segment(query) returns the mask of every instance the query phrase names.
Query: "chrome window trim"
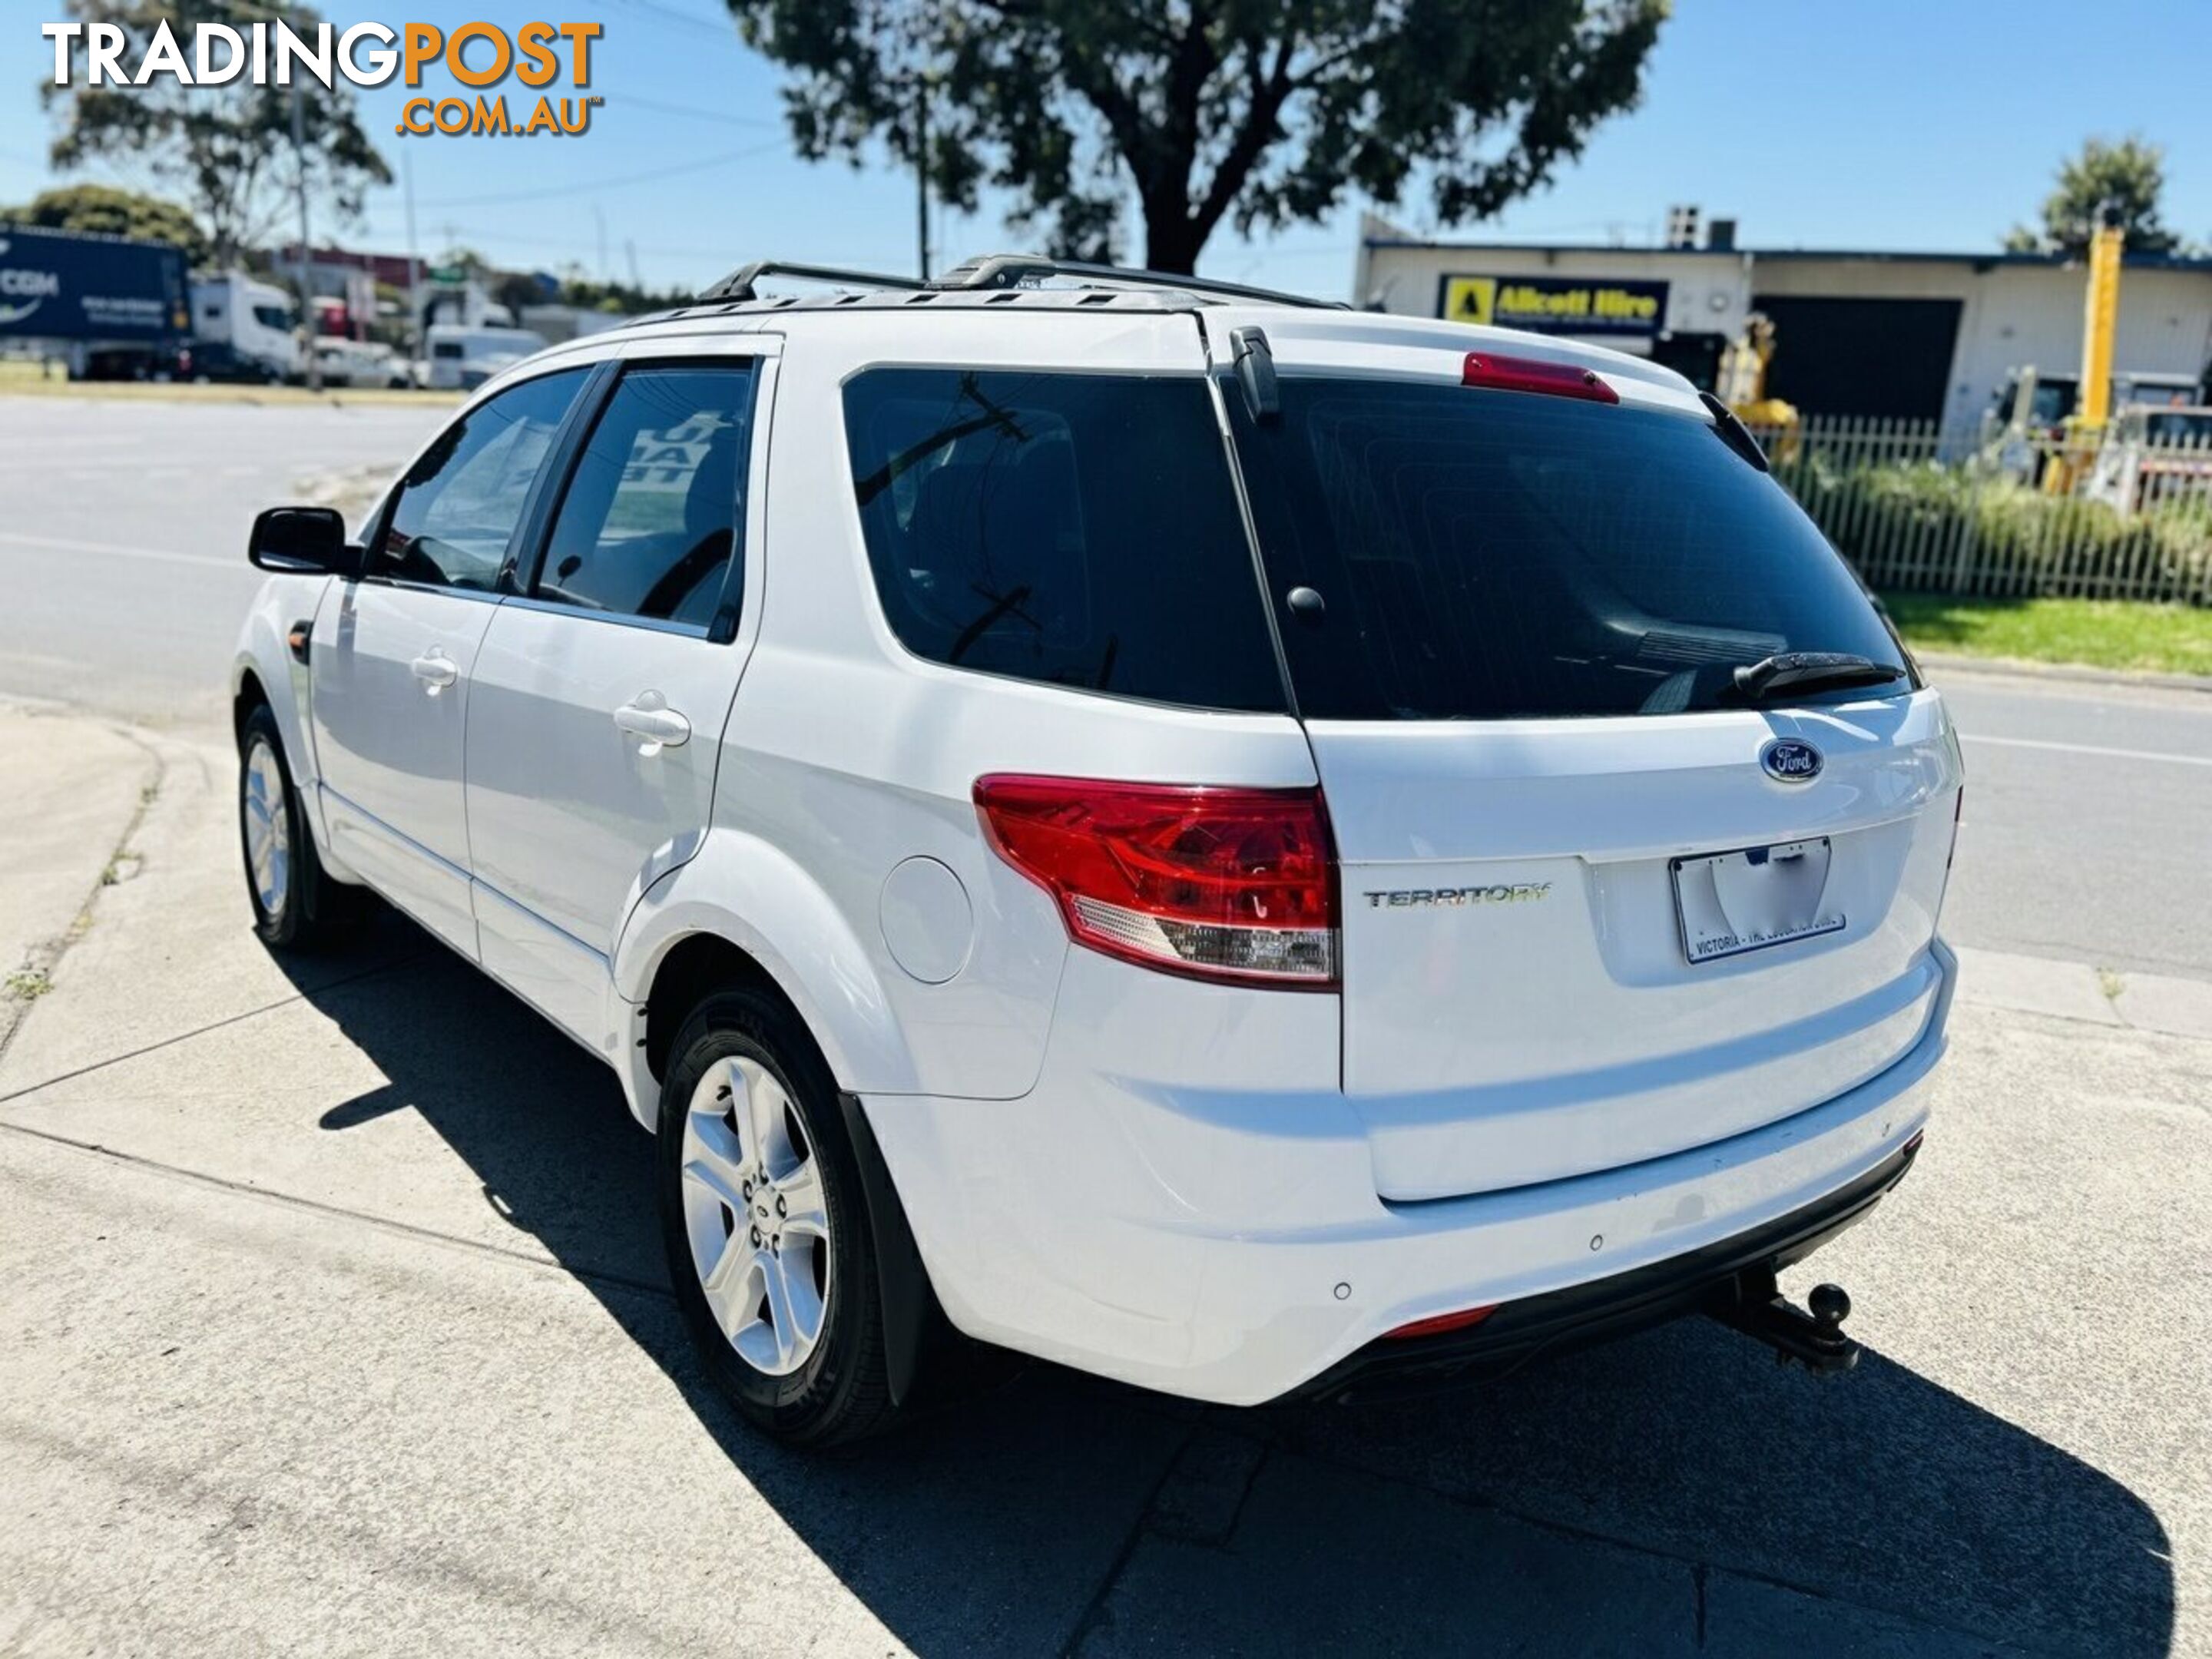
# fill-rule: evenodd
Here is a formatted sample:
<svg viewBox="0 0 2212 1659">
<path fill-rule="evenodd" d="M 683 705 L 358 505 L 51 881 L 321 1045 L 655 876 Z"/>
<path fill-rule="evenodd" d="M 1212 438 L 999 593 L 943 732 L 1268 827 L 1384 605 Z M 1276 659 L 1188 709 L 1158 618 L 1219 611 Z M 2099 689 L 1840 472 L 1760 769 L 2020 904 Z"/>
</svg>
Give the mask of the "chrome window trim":
<svg viewBox="0 0 2212 1659">
<path fill-rule="evenodd" d="M 491 595 L 514 608 L 550 614 L 575 617 L 589 621 L 641 629 L 657 632 L 707 639 L 708 632 L 707 625 L 596 609 L 568 601 L 549 599 L 529 594 Z"/>
</svg>

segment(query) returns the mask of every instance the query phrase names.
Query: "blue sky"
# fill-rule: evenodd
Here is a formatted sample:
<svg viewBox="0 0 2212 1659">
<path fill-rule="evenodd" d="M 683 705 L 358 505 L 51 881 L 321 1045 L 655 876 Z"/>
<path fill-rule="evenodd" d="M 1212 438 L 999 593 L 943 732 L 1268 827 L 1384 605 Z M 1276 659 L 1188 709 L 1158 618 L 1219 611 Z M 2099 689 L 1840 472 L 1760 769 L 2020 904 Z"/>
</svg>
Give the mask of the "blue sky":
<svg viewBox="0 0 2212 1659">
<path fill-rule="evenodd" d="M 1649 241 L 1673 201 L 1737 217 L 1745 246 L 1969 250 L 1992 246 L 2014 221 L 2032 219 L 2057 161 L 2086 136 L 2139 134 L 2167 147 L 2166 221 L 2199 243 L 2212 234 L 2212 0 L 2154 3 L 1864 0 L 1680 0 L 1649 68 L 1644 105 L 1602 128 L 1579 163 L 1497 220 L 1448 233 L 1476 240 Z M 614 0 L 586 9 L 478 0 L 450 14 L 515 26 L 533 17 L 603 19 L 592 87 L 607 99 L 587 137 L 520 142 L 392 135 L 402 93 L 392 87 L 362 94 L 372 129 L 396 171 L 410 158 L 421 252 L 460 240 L 514 266 L 586 265 L 623 276 L 635 264 L 652 285 L 700 284 L 744 259 L 768 255 L 908 270 L 915 255 L 913 181 L 887 167 L 800 162 L 785 141 L 775 67 L 744 50 L 715 0 Z M 1348 289 L 1358 218 L 1358 206 L 1255 244 L 1218 234 L 1200 264 L 1207 274 L 1342 296 Z M 10 3 L 13 78 L 0 93 L 0 204 L 57 182 L 43 160 L 50 127 L 35 88 L 50 60 L 37 23 L 59 12 Z M 940 213 L 936 240 L 943 257 L 1020 245 L 988 208 L 975 216 Z M 404 248 L 401 193 L 378 191 L 364 224 L 343 234 L 354 246 Z M 324 9 L 334 21 L 437 20 L 441 7 L 395 9 L 334 0 Z M 1433 228 L 1418 198 L 1385 212 L 1420 229 Z"/>
</svg>

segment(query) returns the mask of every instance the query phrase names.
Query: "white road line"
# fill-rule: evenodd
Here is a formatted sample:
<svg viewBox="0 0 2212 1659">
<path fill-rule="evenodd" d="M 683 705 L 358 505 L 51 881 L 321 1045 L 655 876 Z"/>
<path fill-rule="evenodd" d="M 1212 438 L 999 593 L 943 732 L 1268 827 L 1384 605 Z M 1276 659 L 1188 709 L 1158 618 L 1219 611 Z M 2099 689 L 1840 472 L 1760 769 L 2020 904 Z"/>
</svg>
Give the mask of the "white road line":
<svg viewBox="0 0 2212 1659">
<path fill-rule="evenodd" d="M 87 553 L 158 562 L 176 563 L 225 568 L 241 568 L 246 564 L 242 555 L 235 559 L 191 554 L 167 550 L 0 532 L 0 545 L 11 545 L 36 550 Z"/>
<path fill-rule="evenodd" d="M 1965 741 L 1970 743 L 2124 759 L 2212 767 L 2212 757 L 2050 741 L 2000 738 L 1972 733 L 1962 733 Z"/>
</svg>

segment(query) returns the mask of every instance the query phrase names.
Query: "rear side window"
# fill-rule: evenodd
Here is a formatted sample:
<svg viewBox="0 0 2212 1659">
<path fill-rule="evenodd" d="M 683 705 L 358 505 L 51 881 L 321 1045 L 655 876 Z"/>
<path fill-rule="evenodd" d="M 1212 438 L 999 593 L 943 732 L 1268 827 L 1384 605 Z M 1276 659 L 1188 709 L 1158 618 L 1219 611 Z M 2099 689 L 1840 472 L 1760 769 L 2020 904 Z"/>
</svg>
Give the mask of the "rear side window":
<svg viewBox="0 0 2212 1659">
<path fill-rule="evenodd" d="M 862 373 L 846 386 L 845 410 L 854 488 L 878 592 L 893 632 L 916 655 L 954 666 L 1167 703 L 1229 710 L 1281 711 L 1283 686 L 1208 388 L 1195 378 L 886 368 Z"/>
<path fill-rule="evenodd" d="M 1844 651 L 1895 665 L 1899 651 L 1854 576 L 1783 489 L 1733 453 L 1708 422 L 1692 416 L 1520 392 L 1431 385 L 1285 377 L 1281 421 L 1255 424 L 1237 395 L 1228 399 L 1275 596 L 1303 584 L 1321 592 L 1326 609 L 1318 623 L 1285 620 L 1284 639 L 1302 714 L 1328 719 L 1526 718 L 1668 713 L 1740 706 L 1732 670 L 1782 651 Z M 1829 691 L 1804 700 L 1832 701 L 1868 693 Z"/>
<path fill-rule="evenodd" d="M 539 597 L 597 611 L 708 628 L 720 605 L 738 555 L 741 491 L 752 408 L 753 367 L 745 362 L 723 365 L 635 368 L 623 374 L 582 450 L 556 516 L 534 592 Z"/>
</svg>

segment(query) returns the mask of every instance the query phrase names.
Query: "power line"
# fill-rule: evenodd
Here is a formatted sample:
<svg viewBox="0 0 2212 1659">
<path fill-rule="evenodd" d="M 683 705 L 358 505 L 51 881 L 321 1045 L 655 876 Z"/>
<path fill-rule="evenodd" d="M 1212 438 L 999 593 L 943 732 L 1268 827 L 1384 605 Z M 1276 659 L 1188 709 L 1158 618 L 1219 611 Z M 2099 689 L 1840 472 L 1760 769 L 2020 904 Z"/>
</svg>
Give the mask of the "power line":
<svg viewBox="0 0 2212 1659">
<path fill-rule="evenodd" d="M 727 21 L 719 22 L 671 5 L 659 3 L 659 0 L 624 0 L 625 4 L 663 21 L 687 27 L 730 41 L 736 39 L 734 25 Z"/>
<path fill-rule="evenodd" d="M 472 240 L 487 245 L 508 244 L 529 247 L 573 252 L 579 245 L 575 236 L 539 235 L 510 232 L 496 227 L 475 224 L 469 232 Z M 659 258 L 734 261 L 733 251 L 727 247 L 680 246 L 625 242 L 625 246 L 641 254 Z"/>
<path fill-rule="evenodd" d="M 756 128 L 781 126 L 781 122 L 774 118 L 739 116 L 720 111 L 638 96 L 624 92 L 618 97 L 619 108 L 635 107 L 675 115 L 718 122 L 732 125 Z"/>
<path fill-rule="evenodd" d="M 441 208 L 499 205 L 507 203 L 550 199 L 629 186 L 722 167 L 774 149 L 784 149 L 784 141 L 780 138 L 682 164 L 659 167 L 643 172 L 605 177 L 529 191 L 504 191 L 475 196 L 422 198 L 419 205 Z"/>
</svg>

